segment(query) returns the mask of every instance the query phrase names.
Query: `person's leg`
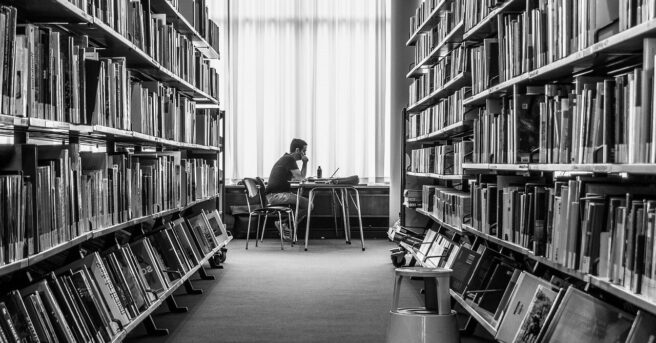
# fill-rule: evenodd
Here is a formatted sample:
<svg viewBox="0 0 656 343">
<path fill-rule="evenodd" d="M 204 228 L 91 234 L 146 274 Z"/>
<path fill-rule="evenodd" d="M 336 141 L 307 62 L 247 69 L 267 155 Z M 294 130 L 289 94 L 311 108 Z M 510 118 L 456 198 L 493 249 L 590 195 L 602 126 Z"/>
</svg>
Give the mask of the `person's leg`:
<svg viewBox="0 0 656 343">
<path fill-rule="evenodd" d="M 309 202 L 307 198 L 303 197 L 298 197 L 295 193 L 288 192 L 284 193 L 277 193 L 267 194 L 267 199 L 270 205 L 275 206 L 286 205 L 290 205 L 294 210 L 298 201 L 299 212 L 295 214 L 297 223 L 300 223 L 307 215 Z M 285 221 L 285 219 L 282 220 Z"/>
</svg>

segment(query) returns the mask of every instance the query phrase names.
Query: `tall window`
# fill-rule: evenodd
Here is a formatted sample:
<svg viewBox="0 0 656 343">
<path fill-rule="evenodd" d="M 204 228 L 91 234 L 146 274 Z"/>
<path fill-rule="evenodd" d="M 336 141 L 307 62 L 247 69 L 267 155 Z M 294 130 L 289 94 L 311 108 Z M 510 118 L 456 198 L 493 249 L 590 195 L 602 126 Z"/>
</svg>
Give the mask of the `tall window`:
<svg viewBox="0 0 656 343">
<path fill-rule="evenodd" d="M 383 181 L 389 177 L 389 131 L 387 126 L 389 113 L 387 98 L 388 86 L 388 27 L 387 0 L 224 0 L 227 8 L 227 16 L 218 19 L 226 24 L 227 48 L 222 51 L 225 83 L 222 105 L 227 111 L 227 157 L 226 178 L 234 180 L 249 176 L 267 177 L 272 166 L 279 157 L 288 150 L 291 138 L 302 138 L 309 143 L 308 154 L 310 161 L 308 174 L 315 174 L 317 166 L 321 166 L 325 176 L 340 167 L 339 175 L 343 176 L 356 174 L 368 181 Z"/>
</svg>

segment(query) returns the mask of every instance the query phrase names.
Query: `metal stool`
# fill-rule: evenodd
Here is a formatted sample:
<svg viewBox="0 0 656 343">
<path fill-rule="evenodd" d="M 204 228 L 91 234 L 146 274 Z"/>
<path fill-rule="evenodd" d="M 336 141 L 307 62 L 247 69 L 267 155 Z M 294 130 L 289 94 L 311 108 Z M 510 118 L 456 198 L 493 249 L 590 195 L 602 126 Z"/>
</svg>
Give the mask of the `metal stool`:
<svg viewBox="0 0 656 343">
<path fill-rule="evenodd" d="M 395 281 L 392 308 L 390 312 L 390 320 L 387 332 L 387 343 L 426 343 L 430 342 L 451 343 L 456 343 L 460 342 L 459 332 L 456 320 L 456 312 L 451 310 L 450 303 L 449 284 L 451 269 L 414 267 L 395 268 Z M 425 307 L 409 308 L 399 308 L 399 296 L 403 277 L 412 277 L 423 278 L 425 294 Z"/>
</svg>

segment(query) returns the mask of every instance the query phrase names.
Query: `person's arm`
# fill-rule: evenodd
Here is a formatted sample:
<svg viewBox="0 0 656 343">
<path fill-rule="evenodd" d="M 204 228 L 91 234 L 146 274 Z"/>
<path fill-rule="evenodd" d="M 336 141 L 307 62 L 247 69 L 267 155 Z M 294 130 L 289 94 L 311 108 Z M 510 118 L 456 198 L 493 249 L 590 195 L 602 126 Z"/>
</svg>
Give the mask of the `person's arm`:
<svg viewBox="0 0 656 343">
<path fill-rule="evenodd" d="M 302 155 L 302 167 L 300 171 L 294 162 L 294 164 L 295 168 L 291 170 L 292 176 L 292 181 L 302 181 L 306 179 L 307 171 L 307 163 L 309 159 L 306 155 Z"/>
</svg>

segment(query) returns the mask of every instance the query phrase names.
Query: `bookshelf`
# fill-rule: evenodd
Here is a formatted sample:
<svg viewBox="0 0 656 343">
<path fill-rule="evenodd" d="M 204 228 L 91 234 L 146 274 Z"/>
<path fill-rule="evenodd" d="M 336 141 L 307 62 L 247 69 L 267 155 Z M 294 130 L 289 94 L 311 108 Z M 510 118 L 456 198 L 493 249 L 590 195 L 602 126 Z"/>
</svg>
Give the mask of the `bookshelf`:
<svg viewBox="0 0 656 343">
<path fill-rule="evenodd" d="M 0 341 L 29 340 L 51 341 L 55 336 L 61 341 L 79 340 L 122 342 L 136 326 L 144 324 L 151 335 L 160 335 L 168 332 L 157 328 L 150 314 L 165 302 L 173 312 L 183 312 L 175 303 L 173 293 L 183 285 L 189 294 L 198 294 L 190 279 L 195 275 L 208 280 L 215 278 L 205 272 L 207 262 L 219 269 L 232 238 L 223 225 L 225 113 L 219 109 L 219 75 L 209 62 L 218 58 L 218 27 L 208 19 L 204 0 L 113 2 L 90 2 L 75 0 L 0 1 L 1 44 L 3 69 L 0 126 L 0 180 L 3 205 L 0 239 L 0 293 L 8 295 L 0 303 L 26 302 L 28 313 L 9 308 L 14 322 L 0 322 Z M 55 310 L 40 318 L 29 314 L 43 307 L 35 297 L 52 306 L 61 308 L 61 319 Z M 205 13 L 190 20 L 187 4 Z M 84 289 L 91 302 L 71 300 Z M 76 315 L 81 312 L 92 314 L 93 323 Z M 16 336 L 6 328 L 22 326 Z M 39 292 L 28 291 L 38 284 Z M 101 274 L 105 284 L 97 284 Z M 86 268 L 78 266 L 93 260 Z M 115 300 L 99 301 L 96 297 Z"/>
<path fill-rule="evenodd" d="M 405 44 L 431 53 L 418 55 L 406 77 L 414 80 L 405 114 L 406 136 L 402 139 L 406 155 L 411 155 L 412 169 L 405 171 L 404 214 L 397 239 L 414 264 L 453 268 L 459 292 L 452 289 L 452 298 L 470 317 L 464 328 L 471 333 L 476 325 L 498 341 L 512 341 L 520 326 L 510 329 L 504 307 L 522 292 L 534 292 L 527 280 L 534 278 L 556 293 L 572 293 L 599 303 L 601 311 L 622 313 L 634 324 L 625 326 L 624 330 L 650 330 L 633 318 L 639 311 L 656 314 L 656 290 L 653 286 L 656 218 L 656 189 L 652 186 L 656 168 L 653 126 L 655 111 L 652 104 L 656 50 L 656 6 L 649 2 L 605 1 L 593 2 L 471 1 L 461 5 L 462 18 L 450 18 L 450 48 L 463 41 L 469 62 L 457 75 L 432 73 L 450 55 L 437 52 L 447 40 L 425 39 L 446 26 L 440 11 L 454 12 L 456 1 L 439 2 L 426 0 L 411 21 L 411 39 Z M 549 315 L 541 325 L 538 342 L 551 336 L 561 317 Z M 422 171 L 431 166 L 452 161 L 462 167 L 455 175 Z M 494 281 L 511 297 L 491 302 L 479 293 L 494 292 Z M 454 150 L 440 147 L 459 144 L 473 144 L 471 160 L 466 147 L 461 160 Z M 461 103 L 443 108 L 436 107 L 454 93 L 465 94 Z M 552 303 L 552 310 L 566 307 L 569 300 L 567 296 Z M 421 227 L 423 222 L 428 230 L 424 235 L 408 231 L 404 227 Z M 430 48 L 415 42 L 432 42 Z M 421 13 L 430 13 L 426 19 L 419 20 Z M 426 265 L 427 256 L 438 257 Z M 490 265 L 477 261 L 496 261 Z"/>
</svg>

